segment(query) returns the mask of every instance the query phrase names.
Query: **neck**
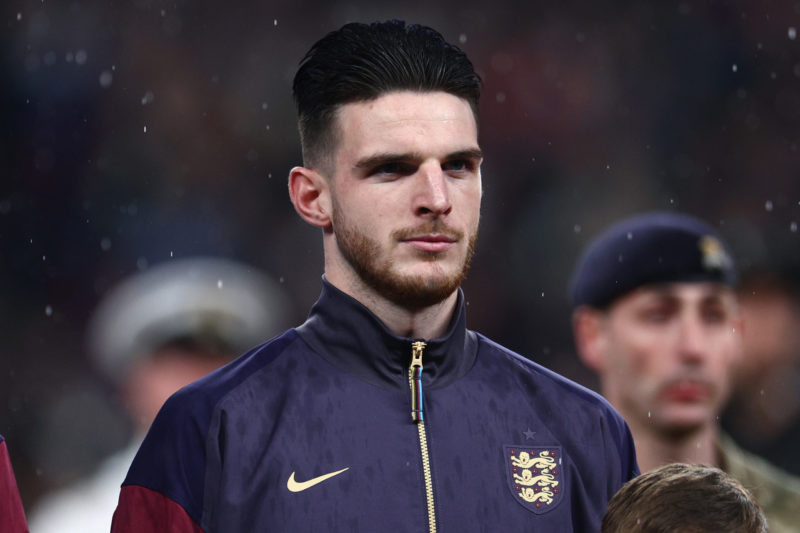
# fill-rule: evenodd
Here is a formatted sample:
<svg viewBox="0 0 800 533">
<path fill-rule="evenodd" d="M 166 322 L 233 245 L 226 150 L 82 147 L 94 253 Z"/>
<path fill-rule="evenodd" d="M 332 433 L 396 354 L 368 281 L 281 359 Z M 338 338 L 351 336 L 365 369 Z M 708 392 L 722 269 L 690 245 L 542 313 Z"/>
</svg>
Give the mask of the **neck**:
<svg viewBox="0 0 800 533">
<path fill-rule="evenodd" d="M 357 277 L 339 276 L 334 273 L 326 272 L 327 281 L 343 292 L 357 300 L 379 318 L 390 331 L 399 336 L 417 339 L 432 339 L 441 337 L 445 334 L 452 318 L 458 298 L 458 290 L 455 291 L 442 301 L 430 306 L 411 309 L 397 304 L 385 298 L 369 287 Z"/>
<path fill-rule="evenodd" d="M 397 335 L 417 339 L 433 339 L 443 336 L 446 332 L 452 317 L 457 299 L 457 292 L 454 292 L 443 301 L 425 308 L 410 310 L 388 301 L 380 296 L 367 294 L 362 297 L 354 296 L 385 324 L 387 328 Z"/>
<path fill-rule="evenodd" d="M 650 471 L 666 464 L 678 462 L 719 466 L 719 459 L 717 449 L 718 429 L 715 424 L 709 423 L 693 431 L 682 433 L 665 433 L 650 426 L 644 427 L 632 425 L 630 427 L 634 440 L 639 467 L 642 472 Z"/>
</svg>

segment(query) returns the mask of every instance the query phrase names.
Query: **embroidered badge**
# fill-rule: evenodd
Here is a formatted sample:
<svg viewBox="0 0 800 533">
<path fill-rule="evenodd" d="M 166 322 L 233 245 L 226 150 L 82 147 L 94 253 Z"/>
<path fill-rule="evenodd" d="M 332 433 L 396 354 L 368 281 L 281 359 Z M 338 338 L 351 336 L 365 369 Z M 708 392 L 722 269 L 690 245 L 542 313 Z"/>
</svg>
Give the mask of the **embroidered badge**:
<svg viewBox="0 0 800 533">
<path fill-rule="evenodd" d="M 562 455 L 560 446 L 534 447 L 519 445 L 504 446 L 508 485 L 514 498 L 527 509 L 537 514 L 543 514 L 555 508 L 561 500 L 565 489 L 562 471 Z"/>
<path fill-rule="evenodd" d="M 703 267 L 707 270 L 720 270 L 730 268 L 732 261 L 726 252 L 721 242 L 716 238 L 707 234 L 698 241 L 698 246 L 701 251 Z"/>
</svg>

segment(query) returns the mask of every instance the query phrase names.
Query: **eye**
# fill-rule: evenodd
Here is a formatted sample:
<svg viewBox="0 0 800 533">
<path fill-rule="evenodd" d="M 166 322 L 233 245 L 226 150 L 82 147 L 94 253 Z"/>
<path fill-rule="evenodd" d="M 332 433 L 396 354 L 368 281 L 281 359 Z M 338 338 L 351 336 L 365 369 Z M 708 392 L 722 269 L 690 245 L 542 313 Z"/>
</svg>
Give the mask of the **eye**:
<svg viewBox="0 0 800 533">
<path fill-rule="evenodd" d="M 702 310 L 702 316 L 703 320 L 707 323 L 712 323 L 717 324 L 722 323 L 726 321 L 728 316 L 727 311 L 722 305 L 711 305 L 705 306 Z"/>
<path fill-rule="evenodd" d="M 373 168 L 369 173 L 370 176 L 406 176 L 412 174 L 416 171 L 416 167 L 407 163 L 396 161 L 383 163 Z"/>
<path fill-rule="evenodd" d="M 673 314 L 673 309 L 667 305 L 655 305 L 657 306 L 648 307 L 641 310 L 639 316 L 642 321 L 653 324 L 661 324 L 669 321 Z"/>
<path fill-rule="evenodd" d="M 446 162 L 442 164 L 442 169 L 446 171 L 465 172 L 471 171 L 475 169 L 475 164 L 471 161 L 467 159 L 454 159 Z"/>
</svg>

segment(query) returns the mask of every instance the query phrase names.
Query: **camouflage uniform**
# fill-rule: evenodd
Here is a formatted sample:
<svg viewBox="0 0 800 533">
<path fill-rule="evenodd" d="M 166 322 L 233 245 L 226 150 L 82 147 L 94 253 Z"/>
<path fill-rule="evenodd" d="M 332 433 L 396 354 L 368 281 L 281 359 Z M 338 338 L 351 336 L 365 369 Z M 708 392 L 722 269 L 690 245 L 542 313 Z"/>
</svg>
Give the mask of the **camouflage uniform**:
<svg viewBox="0 0 800 533">
<path fill-rule="evenodd" d="M 795 533 L 800 531 L 800 479 L 781 470 L 759 457 L 743 450 L 728 435 L 722 435 L 719 444 L 721 467 L 730 475 L 738 480 L 751 492 L 762 508 L 768 521 L 770 533 Z"/>
</svg>

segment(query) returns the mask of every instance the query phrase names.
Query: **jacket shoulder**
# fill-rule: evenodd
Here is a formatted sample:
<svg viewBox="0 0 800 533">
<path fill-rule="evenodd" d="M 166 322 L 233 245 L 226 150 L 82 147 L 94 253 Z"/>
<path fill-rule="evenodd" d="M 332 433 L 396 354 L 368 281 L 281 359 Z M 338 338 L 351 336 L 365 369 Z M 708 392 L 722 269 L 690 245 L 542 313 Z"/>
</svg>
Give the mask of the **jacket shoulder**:
<svg viewBox="0 0 800 533">
<path fill-rule="evenodd" d="M 503 364 L 507 364 L 515 371 L 527 374 L 541 386 L 550 387 L 559 391 L 558 397 L 562 402 L 566 397 L 573 401 L 585 403 L 587 407 L 597 408 L 613 418 L 617 418 L 622 422 L 622 417 L 604 397 L 592 390 L 569 379 L 487 338 L 481 334 L 477 334 L 481 347 L 490 353 Z"/>
<path fill-rule="evenodd" d="M 122 487 L 137 486 L 163 495 L 183 508 L 194 521 L 200 523 L 207 460 L 206 455 L 208 438 L 219 405 L 227 395 L 236 390 L 252 376 L 277 360 L 299 337 L 293 329 L 258 346 L 257 346 L 235 360 L 175 393 L 165 402 L 137 453 Z"/>
</svg>

